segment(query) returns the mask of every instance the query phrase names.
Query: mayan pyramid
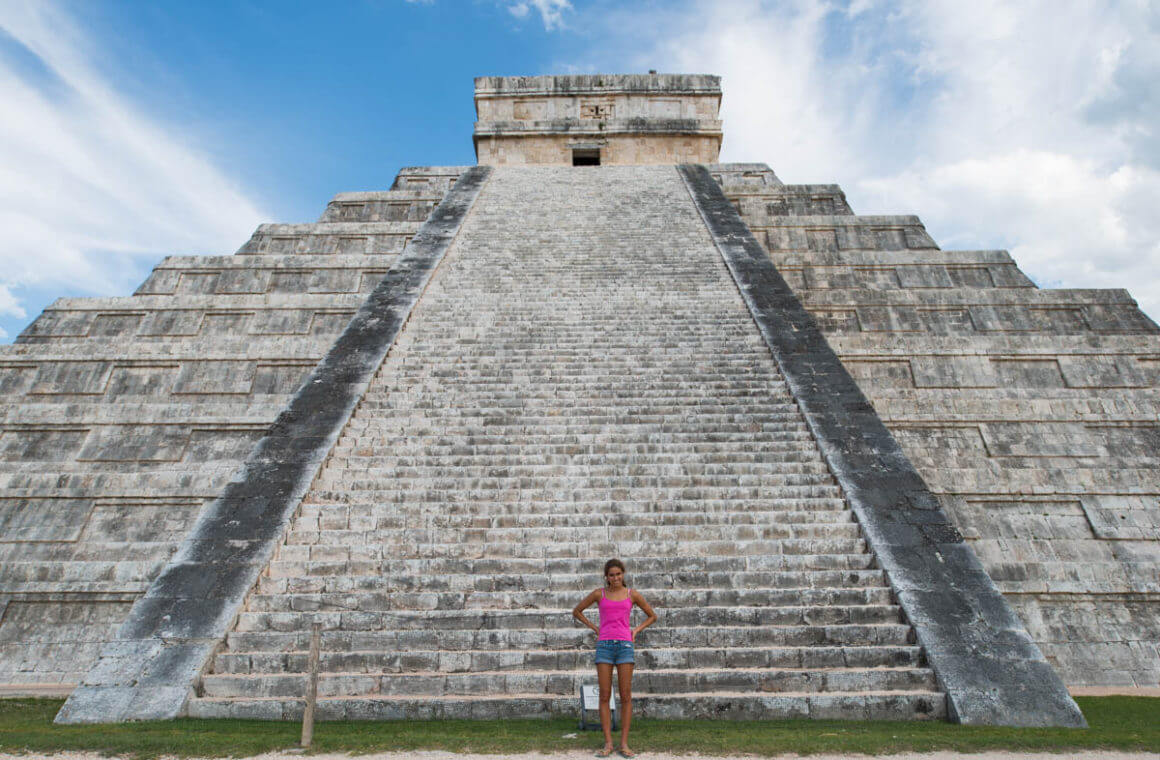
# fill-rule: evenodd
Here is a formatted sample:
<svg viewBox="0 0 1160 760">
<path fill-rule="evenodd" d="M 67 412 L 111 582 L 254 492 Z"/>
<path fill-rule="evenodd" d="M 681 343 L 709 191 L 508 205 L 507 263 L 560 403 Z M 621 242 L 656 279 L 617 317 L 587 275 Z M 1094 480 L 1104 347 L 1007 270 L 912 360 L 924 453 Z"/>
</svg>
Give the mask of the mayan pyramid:
<svg viewBox="0 0 1160 760">
<path fill-rule="evenodd" d="M 764 164 L 717 164 L 722 137 L 717 76 L 655 75 L 477 78 L 476 167 L 408 167 L 386 191 L 338 194 L 315 224 L 263 224 L 235 255 L 165 258 L 131 297 L 58 299 L 0 354 L 0 614 L 0 692 L 71 695 L 57 721 L 91 722 L 179 716 L 293 718 L 301 714 L 310 626 L 322 626 L 321 718 L 486 718 L 574 713 L 578 686 L 593 679 L 590 634 L 570 620 L 571 605 L 599 583 L 603 560 L 619 555 L 662 617 L 639 641 L 634 711 L 653 717 L 928 719 L 1032 725 L 1083 725 L 1068 688 L 1148 689 L 1160 685 L 1160 331 L 1123 290 L 1039 290 L 1003 251 L 941 251 L 916 216 L 856 216 L 837 185 L 786 185 Z"/>
</svg>

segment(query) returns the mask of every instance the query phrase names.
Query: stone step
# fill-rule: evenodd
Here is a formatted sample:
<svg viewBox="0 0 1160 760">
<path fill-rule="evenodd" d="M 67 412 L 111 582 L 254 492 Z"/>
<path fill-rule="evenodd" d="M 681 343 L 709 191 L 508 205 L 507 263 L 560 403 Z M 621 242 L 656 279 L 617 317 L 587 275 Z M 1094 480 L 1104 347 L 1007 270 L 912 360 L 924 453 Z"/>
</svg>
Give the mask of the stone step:
<svg viewBox="0 0 1160 760">
<path fill-rule="evenodd" d="M 855 523 L 778 524 L 663 526 L 658 525 L 558 527 L 440 528 L 380 528 L 365 530 L 332 529 L 312 530 L 296 527 L 286 537 L 286 545 L 321 543 L 353 547 L 380 544 L 384 546 L 442 544 L 568 544 L 595 541 L 672 542 L 680 541 L 699 542 L 735 541 L 739 543 L 753 541 L 859 540 L 861 536 L 860 527 Z"/>
<path fill-rule="evenodd" d="M 642 513 L 588 513 L 566 514 L 552 513 L 450 514 L 432 513 L 428 510 L 406 508 L 381 512 L 360 507 L 355 509 L 347 505 L 303 505 L 294 529 L 315 532 L 322 530 L 361 530 L 429 528 L 496 528 L 597 527 L 601 528 L 638 526 Z M 646 512 L 648 523 L 653 526 L 752 526 L 772 523 L 782 525 L 819 524 L 839 524 L 853 522 L 853 511 L 843 509 L 840 501 L 836 509 L 811 511 L 759 510 L 700 512 L 696 511 Z"/>
<path fill-rule="evenodd" d="M 431 188 L 352 193 L 341 193 L 331 200 L 320 218 L 319 223 L 344 222 L 371 222 L 424 220 L 443 197 L 444 193 Z"/>
<path fill-rule="evenodd" d="M 430 333 L 421 344 L 403 340 L 392 349 L 393 355 L 407 361 L 420 357 L 445 364 L 473 365 L 473 356 L 488 356 L 487 363 L 499 367 L 507 360 L 505 369 L 520 376 L 530 367 L 578 366 L 593 361 L 617 365 L 638 361 L 650 367 L 681 366 L 711 377 L 719 367 L 730 368 L 739 362 L 770 377 L 775 389 L 785 383 L 776 366 L 768 364 L 768 349 L 744 325 L 728 326 L 674 324 L 658 325 L 651 331 L 639 328 L 630 333 L 606 333 L 595 339 L 590 332 L 564 326 L 546 327 L 538 316 L 534 327 L 506 326 L 505 340 L 500 341 L 489 335 L 455 323 L 430 326 Z M 534 350 L 536 346 L 542 347 L 547 343 L 553 345 L 549 359 Z M 399 367 L 408 372 L 419 371 L 422 367 Z"/>
<path fill-rule="evenodd" d="M 502 409 L 557 409 L 565 403 L 571 410 L 582 404 L 591 406 L 623 404 L 644 407 L 664 405 L 677 406 L 687 410 L 705 407 L 740 408 L 752 402 L 763 403 L 768 399 L 781 397 L 762 382 L 717 389 L 699 388 L 695 392 L 677 387 L 656 386 L 650 390 L 606 387 L 545 386 L 540 384 L 521 395 L 513 394 L 509 388 L 506 392 L 499 386 L 484 390 L 451 393 L 447 388 L 399 386 L 399 391 L 384 394 L 383 398 L 363 399 L 356 410 L 356 417 L 377 414 L 377 410 L 409 410 L 433 408 L 453 403 L 463 406 L 491 406 Z M 776 411 L 788 411 L 798 406 L 769 403 L 770 408 Z"/>
<path fill-rule="evenodd" d="M 539 450 L 541 446 L 565 445 L 580 446 L 590 445 L 625 446 L 648 444 L 667 447 L 694 444 L 724 443 L 733 444 L 736 448 L 759 447 L 764 444 L 795 443 L 802 447 L 813 442 L 811 434 L 806 429 L 788 430 L 773 425 L 769 430 L 742 431 L 705 429 L 694 425 L 604 425 L 585 429 L 556 426 L 552 429 L 526 429 L 520 431 L 520 443 L 513 441 L 510 434 L 501 434 L 498 429 L 479 425 L 475 428 L 447 431 L 440 425 L 436 431 L 417 426 L 405 432 L 384 431 L 378 435 L 368 434 L 344 436 L 332 450 L 332 454 L 344 454 L 370 446 L 389 446 L 393 449 L 405 444 L 416 450 L 426 452 L 433 446 L 477 446 L 500 445 L 510 451 Z"/>
<path fill-rule="evenodd" d="M 678 422 L 694 421 L 710 428 L 746 425 L 778 426 L 771 429 L 804 429 L 805 420 L 796 409 L 780 412 L 753 410 L 742 413 L 718 413 L 698 404 L 685 407 L 644 409 L 622 408 L 608 405 L 600 408 L 570 408 L 565 413 L 558 409 L 528 410 L 493 408 L 461 408 L 449 409 L 434 407 L 416 410 L 357 415 L 350 420 L 344 429 L 353 433 L 366 430 L 385 429 L 416 422 L 441 421 L 453 430 L 459 426 L 484 424 L 491 425 L 547 426 L 548 430 L 564 421 L 571 428 L 577 425 L 605 425 L 613 422 L 621 425 L 658 424 L 666 426 Z"/>
<path fill-rule="evenodd" d="M 207 270 L 216 271 L 243 270 L 247 272 L 279 272 L 289 270 L 335 270 L 371 268 L 382 268 L 383 260 L 381 256 L 352 254 L 344 255 L 296 255 L 290 254 L 264 259 L 254 259 L 236 255 L 212 255 L 172 255 L 164 257 L 153 272 L 174 270 L 179 272 Z"/>
<path fill-rule="evenodd" d="M 324 355 L 333 342 L 333 336 L 248 335 L 243 337 L 217 336 L 211 339 L 204 336 L 167 336 L 164 342 L 147 343 L 118 340 L 90 340 L 70 345 L 65 349 L 55 344 L 19 343 L 0 345 L 0 364 L 25 366 L 32 363 L 51 362 L 123 361 L 137 363 L 156 359 L 160 363 L 185 360 L 212 361 L 266 361 L 287 362 L 293 360 L 314 363 Z"/>
<path fill-rule="evenodd" d="M 134 580 L 120 580 L 98 581 L 89 580 L 85 573 L 67 573 L 77 579 L 23 581 L 5 578 L 1 592 L 6 595 L 41 596 L 56 600 L 64 598 L 66 605 L 73 599 L 87 597 L 91 599 L 107 596 L 129 596 L 130 600 L 144 593 L 149 587 L 152 580 L 164 565 L 162 560 L 148 573 Z M 55 570 L 59 563 L 42 563 L 41 568 Z M 0 663 L 4 658 L 3 653 L 0 649 Z M 4 680 L 0 670 L 0 683 Z M 23 641 L 25 645 L 33 642 Z M 68 597 L 73 594 L 79 597 Z M 71 646 L 72 642 L 65 646 Z"/>
<path fill-rule="evenodd" d="M 381 611 L 438 609 L 443 610 L 517 610 L 563 608 L 578 601 L 588 589 L 581 585 L 572 590 L 469 592 L 419 591 L 372 591 L 337 593 L 322 593 L 252 594 L 246 604 L 249 612 Z M 772 608 L 829 605 L 889 605 L 893 595 L 888 587 L 869 588 L 710 589 L 648 590 L 647 597 L 651 603 L 670 612 L 675 609 L 726 605 L 757 606 Z"/>
<path fill-rule="evenodd" d="M 403 251 L 405 243 L 414 236 L 422 225 L 422 221 L 394 221 L 390 222 L 342 222 L 318 224 L 263 224 L 258 227 L 249 240 L 238 249 L 237 255 L 395 255 Z"/>
<path fill-rule="evenodd" d="M 383 430 L 342 438 L 330 454 L 327 469 L 360 471 L 372 468 L 384 471 L 455 467 L 527 468 L 532 475 L 565 467 L 578 471 L 618 473 L 627 470 L 665 472 L 682 472 L 692 467 L 722 470 L 734 464 L 756 472 L 766 468 L 776 472 L 826 472 L 819 450 L 805 449 L 798 438 L 788 437 L 781 440 L 754 440 L 750 446 L 744 440 L 690 441 L 673 441 L 665 433 L 627 436 L 613 428 L 606 433 L 584 433 L 573 436 L 557 435 L 542 448 L 524 448 L 512 439 L 523 437 L 523 427 L 512 430 L 494 427 L 481 434 L 466 434 L 456 442 L 450 436 L 433 440 L 421 422 L 396 431 Z M 779 470 L 778 466 L 798 463 L 795 470 Z M 723 433 L 705 431 L 705 436 L 720 437 Z M 416 474 L 429 475 L 431 471 L 421 471 Z"/>
<path fill-rule="evenodd" d="M 358 457 L 351 457 L 339 463 L 331 464 L 315 484 L 320 485 L 340 481 L 356 482 L 371 473 L 380 481 L 387 479 L 423 480 L 476 479 L 483 477 L 526 478 L 583 477 L 607 478 L 615 476 L 682 477 L 713 478 L 730 476 L 736 478 L 787 475 L 822 475 L 830 478 L 828 466 L 820 459 L 806 462 L 765 461 L 761 462 L 677 462 L 667 463 L 654 461 L 608 463 L 606 459 L 600 458 L 589 464 L 564 461 L 555 464 L 545 463 L 478 464 L 469 462 L 443 462 L 433 465 L 422 465 L 399 463 L 383 465 L 364 462 Z"/>
<path fill-rule="evenodd" d="M 642 648 L 635 653 L 637 669 L 686 669 L 753 668 L 803 669 L 834 668 L 917 668 L 925 666 L 921 649 L 916 646 L 862 646 L 831 647 L 814 646 L 810 647 Z M 396 673 L 430 671 L 443 673 L 462 672 L 538 670 L 582 670 L 592 666 L 593 653 L 590 645 L 576 650 L 541 649 L 506 651 L 484 650 L 334 651 L 320 652 L 319 670 L 326 673 Z M 305 651 L 243 652 L 224 652 L 215 656 L 213 673 L 240 675 L 257 674 L 306 673 L 309 654 Z"/>
<path fill-rule="evenodd" d="M 641 376 L 610 373 L 568 376 L 566 380 L 543 375 L 512 374 L 506 377 L 498 375 L 461 375 L 453 389 L 442 382 L 454 376 L 446 371 L 440 376 L 426 376 L 417 370 L 408 375 L 394 367 L 390 373 L 380 375 L 381 391 L 363 403 L 375 398 L 384 405 L 389 397 L 409 393 L 413 396 L 432 396 L 471 400 L 512 398 L 514 380 L 518 378 L 533 398 L 559 392 L 561 399 L 582 398 L 600 398 L 601 394 L 624 393 L 627 399 L 650 399 L 668 396 L 676 398 L 719 398 L 727 400 L 736 396 L 754 398 L 784 398 L 788 392 L 777 375 L 760 376 L 752 374 L 724 376 L 715 373 L 699 372 L 692 378 L 683 375 L 681 381 L 656 371 Z M 420 357 L 404 355 L 399 358 L 408 361 L 421 361 Z"/>
<path fill-rule="evenodd" d="M 753 489 L 811 488 L 835 485 L 833 478 L 827 473 L 702 474 L 666 475 L 623 474 L 601 475 L 585 473 L 538 474 L 503 476 L 455 476 L 435 477 L 413 476 L 399 472 L 381 475 L 376 472 L 359 471 L 330 473 L 315 480 L 320 492 L 336 488 L 390 502 L 396 493 L 448 494 L 447 500 L 458 500 L 463 492 L 483 494 L 489 491 L 551 493 L 558 491 L 573 493 L 598 489 L 675 489 L 688 488 L 717 489 L 728 493 L 734 490 L 742 492 Z"/>
<path fill-rule="evenodd" d="M 483 592 L 543 590 L 567 590 L 586 589 L 599 579 L 591 574 L 548 573 L 540 571 L 495 576 L 467 574 L 421 575 L 407 574 L 324 577 L 261 577 L 256 594 L 381 592 L 388 591 L 437 591 Z M 727 589 L 745 590 L 816 589 L 885 587 L 886 578 L 880 569 L 861 570 L 814 570 L 747 572 L 632 572 L 630 581 L 635 588 Z"/>
<path fill-rule="evenodd" d="M 365 558 L 545 558 L 577 558 L 607 556 L 634 556 L 649 551 L 689 557 L 721 556 L 734 557 L 760 555 L 862 554 L 866 552 L 866 544 L 862 538 L 746 540 L 701 540 L 661 539 L 642 541 L 594 536 L 592 540 L 530 544 L 519 542 L 481 542 L 470 544 L 420 543 L 406 540 L 355 544 L 347 540 L 339 540 L 333 545 L 345 547 Z M 310 546 L 303 533 L 294 533 L 295 538 Z M 323 532 L 316 534 L 320 542 L 329 536 Z"/>
<path fill-rule="evenodd" d="M 331 256 L 280 256 L 255 259 L 235 256 L 175 256 L 164 259 L 136 291 L 136 295 L 186 294 L 299 293 L 369 293 L 389 270 L 390 259 L 383 256 Z"/>
<path fill-rule="evenodd" d="M 392 373 L 394 380 L 415 382 L 454 378 L 455 385 L 467 388 L 489 386 L 518 379 L 531 383 L 588 387 L 601 383 L 608 385 L 631 382 L 642 386 L 648 391 L 651 379 L 677 374 L 692 383 L 713 380 L 733 383 L 748 380 L 759 382 L 781 379 L 767 368 L 763 368 L 746 363 L 706 370 L 693 367 L 673 367 L 670 363 L 638 364 L 629 361 L 598 364 L 591 362 L 579 362 L 566 366 L 546 365 L 542 367 L 512 369 L 510 360 L 497 360 L 490 363 L 478 362 L 440 367 L 429 364 L 422 366 L 405 366 Z"/>
<path fill-rule="evenodd" d="M 712 386 L 707 379 L 700 381 L 693 388 L 677 386 L 659 377 L 640 380 L 637 384 L 630 383 L 627 378 L 612 378 L 606 375 L 599 379 L 560 382 L 541 380 L 526 382 L 529 402 L 565 406 L 577 403 L 615 403 L 621 396 L 626 403 L 649 404 L 663 402 L 699 404 L 711 399 L 719 403 L 739 403 L 756 399 L 780 398 L 782 394 L 759 378 L 736 378 L 718 381 Z M 513 394 L 512 385 L 497 378 L 465 377 L 462 384 L 453 391 L 433 378 L 402 378 L 392 374 L 382 377 L 383 389 L 377 406 L 384 407 L 398 402 L 418 405 L 421 409 L 433 404 L 474 405 L 521 403 Z M 372 408 L 369 398 L 360 403 L 360 408 Z"/>
<path fill-rule="evenodd" d="M 832 521 L 832 512 L 849 512 L 848 506 L 843 499 L 836 497 L 810 497 L 782 496 L 774 494 L 755 499 L 698 499 L 593 501 L 544 501 L 528 504 L 476 501 L 468 509 L 462 506 L 436 514 L 422 503 L 406 504 L 384 504 L 376 501 L 352 499 L 341 501 L 309 501 L 303 504 L 300 514 L 310 517 L 321 513 L 360 515 L 370 519 L 395 519 L 419 515 L 436 523 L 444 517 L 498 518 L 524 514 L 536 520 L 554 515 L 575 516 L 582 519 L 593 519 L 593 514 L 610 525 L 628 524 L 628 520 L 645 516 L 651 520 L 653 514 L 670 513 L 677 515 L 713 515 L 738 512 L 780 519 L 786 513 L 785 522 L 808 522 L 789 515 L 799 513 L 821 513 L 820 522 Z"/>
<path fill-rule="evenodd" d="M 422 489 L 417 487 L 352 491 L 319 490 L 310 492 L 304 503 L 344 503 L 374 501 L 381 503 L 405 503 L 436 502 L 444 504 L 465 503 L 478 504 L 492 501 L 551 502 L 616 502 L 621 500 L 638 501 L 646 499 L 657 502 L 697 499 L 742 501 L 768 498 L 773 491 L 781 498 L 838 498 L 840 494 L 837 485 L 784 485 L 773 487 L 756 486 L 732 487 L 687 485 L 683 486 L 635 485 L 606 483 L 593 487 L 536 488 L 542 481 L 526 483 L 500 483 L 491 488 L 457 489 Z"/>
<path fill-rule="evenodd" d="M 692 692 L 737 691 L 756 693 L 801 692 L 810 693 L 864 691 L 933 691 L 936 687 L 933 672 L 924 668 L 829 669 L 768 669 L 731 667 L 723 669 L 673 670 L 636 669 L 633 676 L 634 692 L 667 694 Z M 593 680 L 593 673 L 586 668 L 582 670 L 537 671 L 499 671 L 464 673 L 320 673 L 318 687 L 319 696 L 393 695 L 413 697 L 419 695 L 434 696 L 533 693 L 576 696 L 580 686 Z M 211 698 L 234 697 L 304 697 L 306 685 L 304 676 L 291 674 L 248 675 L 209 674 L 203 677 L 199 695 Z"/>
<path fill-rule="evenodd" d="M 4 558 L 4 578 L 1 593 L 34 593 L 39 586 L 51 587 L 56 591 L 61 584 L 67 584 L 67 588 L 84 586 L 88 592 L 100 587 L 117 589 L 150 581 L 162 568 L 164 560 L 158 547 L 151 552 L 158 559 L 146 560 L 140 558 L 117 560 L 79 559 L 73 560 L 50 556 L 40 560 L 30 559 L 12 559 L 11 556 L 21 552 L 13 552 Z"/>
<path fill-rule="evenodd" d="M 284 407 L 289 393 L 256 394 L 248 403 L 233 403 L 230 394 L 208 394 L 223 400 L 219 402 L 204 400 L 172 403 L 136 402 L 133 396 L 119 396 L 112 399 L 61 393 L 54 403 L 20 403 L 24 396 L 7 403 L 0 403 L 0 424 L 10 421 L 29 426 L 88 425 L 127 426 L 132 425 L 205 425 L 219 428 L 227 426 L 236 427 L 268 426 Z"/>
<path fill-rule="evenodd" d="M 345 308 L 358 309 L 366 298 L 360 294 L 328 294 L 296 293 L 292 294 L 279 294 L 276 298 L 263 294 L 188 294 L 178 297 L 167 295 L 147 295 L 96 297 L 70 297 L 57 299 L 44 314 L 53 314 L 59 312 L 89 312 L 107 315 L 122 311 L 138 314 L 144 311 L 188 310 L 235 311 L 311 309 L 334 310 Z M 111 336 L 115 341 L 125 336 Z"/>
<path fill-rule="evenodd" d="M 569 359 L 552 355 L 508 352 L 489 355 L 473 355 L 479 345 L 449 344 L 441 351 L 428 348 L 422 353 L 400 351 L 400 358 L 406 360 L 422 357 L 428 361 L 424 364 L 410 361 L 402 361 L 393 373 L 399 378 L 457 377 L 466 382 L 476 375 L 483 379 L 499 377 L 516 378 L 539 378 L 549 382 L 552 378 L 575 377 L 583 380 L 614 379 L 637 372 L 646 377 L 650 375 L 685 378 L 687 373 L 697 378 L 722 380 L 764 378 L 776 383 L 784 381 L 774 365 L 768 364 L 768 356 L 765 352 L 735 355 L 720 347 L 708 346 L 695 355 L 685 346 L 674 345 L 670 355 L 660 354 L 651 357 L 627 350 L 619 354 L 605 353 L 602 346 L 596 346 Z M 317 300 L 329 297 L 301 293 L 294 298 Z M 223 299 L 242 298 L 242 296 L 197 296 L 197 299 Z M 169 298 L 164 296 L 139 296 L 135 298 Z M 328 296 L 349 300 L 350 296 Z M 674 325 L 665 329 L 681 329 Z"/>
<path fill-rule="evenodd" d="M 503 334 L 477 330 L 449 319 L 428 322 L 428 339 L 421 343 L 401 342 L 398 348 L 402 355 L 415 354 L 430 356 L 445 354 L 446 360 L 458 362 L 475 355 L 497 355 L 545 363 L 545 354 L 534 350 L 549 341 L 552 345 L 551 362 L 573 362 L 579 359 L 642 358 L 655 362 L 662 359 L 686 364 L 717 361 L 726 358 L 732 361 L 746 358 L 756 365 L 768 356 L 768 349 L 757 335 L 749 331 L 743 322 L 714 324 L 692 325 L 682 320 L 682 331 L 674 334 L 660 329 L 661 322 L 654 323 L 652 332 L 643 322 L 636 330 L 628 331 L 611 329 L 599 335 L 560 325 L 558 330 L 538 320 L 521 323 L 506 322 Z M 647 357 L 641 357 L 646 340 L 649 348 Z"/>
<path fill-rule="evenodd" d="M 448 557 L 403 558 L 375 547 L 361 548 L 296 545 L 282 545 L 278 551 L 278 557 L 268 568 L 269 578 L 301 577 L 332 577 L 340 575 L 389 575 L 395 573 L 413 573 L 420 576 L 448 574 L 501 575 L 526 573 L 587 573 L 598 586 L 601 576 L 601 561 L 590 558 Z M 873 569 L 875 565 L 874 555 L 867 553 L 839 554 L 724 555 L 659 557 L 634 557 L 634 564 L 667 572 L 759 572 L 816 570 L 837 571 Z M 336 558 L 335 554 L 345 555 L 346 559 Z M 312 560 L 312 555 L 323 555 Z"/>
<path fill-rule="evenodd" d="M 631 413 L 655 413 L 672 414 L 696 412 L 706 414 L 747 414 L 800 415 L 799 407 L 793 401 L 781 401 L 781 394 L 771 394 L 767 388 L 763 395 L 755 389 L 742 388 L 735 399 L 715 393 L 711 396 L 689 392 L 677 393 L 675 388 L 671 395 L 641 394 L 631 399 L 608 392 L 603 398 L 585 398 L 574 388 L 568 408 L 569 414 L 607 413 L 611 408 Z M 475 395 L 470 405 L 460 404 L 458 408 L 450 410 L 415 407 L 426 397 L 434 403 L 450 399 L 463 400 L 459 394 L 449 394 L 446 388 L 438 399 L 433 391 L 421 392 L 417 389 L 409 394 L 389 394 L 385 398 L 362 401 L 356 411 L 354 419 L 365 417 L 368 410 L 375 410 L 372 419 L 394 410 L 465 414 L 505 414 L 513 411 L 523 413 L 560 414 L 560 397 L 544 395 L 537 397 L 495 395 L 494 399 Z"/>
<path fill-rule="evenodd" d="M 327 468 L 360 469 L 403 467 L 530 467 L 567 465 L 589 467 L 689 466 L 696 465 L 707 467 L 729 465 L 820 463 L 824 461 L 819 451 L 806 449 L 799 445 L 770 443 L 749 448 L 729 443 L 669 446 L 662 444 L 647 444 L 634 450 L 625 444 L 559 445 L 540 450 L 526 451 L 510 447 L 490 449 L 469 444 L 434 446 L 427 450 L 368 453 L 346 446 L 347 454 L 341 458 L 331 456 Z"/>
<path fill-rule="evenodd" d="M 782 692 L 776 695 L 748 692 L 718 692 L 711 694 L 646 694 L 633 691 L 633 713 L 636 718 L 762 720 L 809 718 L 823 720 L 943 720 L 947 716 L 945 695 L 937 691 L 808 693 Z M 319 698 L 315 716 L 320 720 L 418 720 L 576 717 L 577 696 L 548 697 L 541 694 L 509 693 L 497 696 L 440 698 L 396 697 L 353 698 L 349 697 Z M 259 698 L 247 697 L 236 699 L 191 699 L 189 717 L 279 720 L 301 720 L 303 709 L 303 699 Z"/>
<path fill-rule="evenodd" d="M 679 628 L 657 626 L 643 632 L 636 639 L 642 650 L 653 648 L 739 649 L 773 647 L 833 648 L 900 647 L 914 645 L 913 633 L 907 624 L 895 622 L 871 624 L 755 626 L 745 625 L 690 626 Z M 594 636 L 588 629 L 573 626 L 568 628 L 530 629 L 486 628 L 389 630 L 383 631 L 330 629 L 322 631 L 320 648 L 328 652 L 373 651 L 388 652 L 478 650 L 492 652 L 538 650 L 582 650 L 591 654 Z M 303 652 L 309 647 L 310 633 L 309 626 L 292 630 L 232 631 L 227 638 L 227 652 Z"/>
<path fill-rule="evenodd" d="M 477 372 L 485 375 L 496 370 L 528 377 L 549 377 L 561 374 L 590 373 L 595 370 L 626 371 L 630 369 L 651 370 L 668 369 L 726 376 L 734 374 L 767 376 L 776 381 L 782 379 L 766 362 L 769 352 L 760 346 L 748 353 L 729 351 L 725 347 L 703 346 L 694 351 L 687 345 L 676 344 L 656 347 L 647 358 L 641 356 L 639 347 L 618 349 L 603 345 L 594 345 L 590 349 L 554 350 L 550 356 L 544 356 L 543 341 L 528 340 L 526 348 L 489 346 L 477 343 L 448 342 L 445 346 L 427 346 L 421 355 L 438 364 L 431 367 L 407 367 L 403 376 L 428 370 L 443 371 L 448 367 L 455 367 L 465 377 Z"/>
<path fill-rule="evenodd" d="M 158 558 L 166 557 L 178 548 L 174 543 L 166 541 L 153 542 L 63 541 L 46 542 L 27 541 L 23 542 L 0 542 L 0 562 L 5 563 L 5 577 L 10 564 L 22 562 L 105 562 L 110 556 L 131 558 L 135 562 L 151 562 Z M 133 568 L 132 563 L 126 567 Z"/>
<path fill-rule="evenodd" d="M 401 463 L 415 462 L 419 457 L 473 457 L 502 458 L 503 462 L 536 461 L 536 457 L 553 458 L 566 457 L 569 462 L 611 461 L 635 463 L 641 460 L 663 462 L 662 457 L 682 457 L 687 460 L 712 462 L 733 461 L 733 457 L 768 457 L 768 461 L 817 461 L 821 456 L 816 447 L 805 448 L 799 440 L 731 441 L 615 441 L 589 436 L 586 441 L 568 440 L 568 436 L 557 436 L 555 441 L 542 442 L 531 450 L 501 438 L 480 439 L 426 438 L 420 442 L 404 436 L 397 437 L 376 439 L 381 446 L 390 445 L 391 457 L 385 451 L 341 439 L 331 451 L 329 461 L 335 463 L 346 461 L 391 460 Z M 410 450 L 399 450 L 405 444 L 410 446 Z"/>
<path fill-rule="evenodd" d="M 318 622 L 325 628 L 378 631 L 404 629 L 461 628 L 477 629 L 486 628 L 555 628 L 576 626 L 568 607 L 555 610 L 454 610 L 368 611 L 268 612 L 241 612 L 239 616 L 236 631 L 288 631 L 308 629 L 312 622 Z M 685 627 L 753 625 L 758 626 L 812 626 L 895 623 L 901 621 L 900 607 L 888 604 L 857 605 L 760 607 L 729 607 L 679 608 L 665 611 L 664 625 L 675 629 Z"/>
</svg>

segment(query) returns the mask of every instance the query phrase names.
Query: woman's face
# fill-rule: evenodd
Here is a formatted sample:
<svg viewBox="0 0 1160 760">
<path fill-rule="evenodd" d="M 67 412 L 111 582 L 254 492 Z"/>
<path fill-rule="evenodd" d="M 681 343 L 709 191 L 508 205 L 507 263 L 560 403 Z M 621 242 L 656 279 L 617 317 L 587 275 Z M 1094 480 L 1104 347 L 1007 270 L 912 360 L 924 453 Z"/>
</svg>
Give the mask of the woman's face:
<svg viewBox="0 0 1160 760">
<path fill-rule="evenodd" d="M 606 574 L 606 581 L 610 589 L 617 589 L 623 587 L 624 572 L 620 568 L 616 567 L 610 567 Z"/>
</svg>

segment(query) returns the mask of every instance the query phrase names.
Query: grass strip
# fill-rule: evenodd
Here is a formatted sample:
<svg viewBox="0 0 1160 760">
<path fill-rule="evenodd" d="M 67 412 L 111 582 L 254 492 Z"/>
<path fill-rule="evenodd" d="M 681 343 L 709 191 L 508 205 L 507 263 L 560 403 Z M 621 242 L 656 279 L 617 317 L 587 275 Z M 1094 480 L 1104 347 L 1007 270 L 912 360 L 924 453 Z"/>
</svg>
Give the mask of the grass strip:
<svg viewBox="0 0 1160 760">
<path fill-rule="evenodd" d="M 945 723 L 821 721 L 678 721 L 641 719 L 633 723 L 632 743 L 635 749 L 681 753 L 773 755 L 831 753 L 887 754 L 897 752 L 1010 750 L 1014 751 L 1104 749 L 1160 752 L 1160 698 L 1126 697 L 1083 697 L 1076 699 L 1090 724 L 1089 730 L 957 726 Z M 32 699 L 0 699 L 0 751 L 11 753 L 80 750 L 144 759 L 160 757 L 243 757 L 296 746 L 301 728 L 298 723 L 245 720 L 184 720 L 81 726 L 55 726 L 51 721 L 64 700 Z M 324 722 L 316 724 L 313 752 L 345 752 L 355 754 L 426 749 L 501 754 L 598 748 L 603 743 L 598 732 L 578 732 L 574 719 L 563 718 L 548 720 L 352 722 Z"/>
</svg>

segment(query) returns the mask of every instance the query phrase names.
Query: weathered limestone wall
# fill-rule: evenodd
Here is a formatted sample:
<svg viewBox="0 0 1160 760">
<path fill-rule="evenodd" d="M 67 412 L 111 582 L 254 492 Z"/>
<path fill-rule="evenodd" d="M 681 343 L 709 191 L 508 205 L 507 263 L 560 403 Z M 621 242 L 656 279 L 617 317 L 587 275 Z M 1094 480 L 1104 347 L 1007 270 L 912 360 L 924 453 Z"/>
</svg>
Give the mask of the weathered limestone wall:
<svg viewBox="0 0 1160 760">
<path fill-rule="evenodd" d="M 548 121 L 562 119 L 584 119 L 598 121 L 651 118 L 656 119 L 696 119 L 717 120 L 721 96 L 719 91 L 699 93 L 677 90 L 671 92 L 655 91 L 636 92 L 609 87 L 573 93 L 534 89 L 506 94 L 490 94 L 476 90 L 477 118 L 481 122 L 520 121 Z"/>
<path fill-rule="evenodd" d="M 480 77 L 474 82 L 477 120 L 473 136 L 480 165 L 571 165 L 573 149 L 598 150 L 601 164 L 672 164 L 684 162 L 715 163 L 721 146 L 722 131 L 718 113 L 721 97 L 719 77 L 699 75 L 585 75 L 530 77 Z"/>
<path fill-rule="evenodd" d="M 1160 332 L 1124 290 L 1039 290 L 1003 251 L 940 251 L 915 216 L 854 217 L 837 186 L 782 185 L 768 169 L 763 179 L 754 165 L 721 165 L 713 171 L 785 277 L 826 332 L 829 341 L 959 527 L 1049 659 L 1071 686 L 1156 687 L 1160 682 L 1160 424 Z"/>
<path fill-rule="evenodd" d="M 573 137 L 566 135 L 549 135 L 522 137 L 498 136 L 482 138 L 477 141 L 478 158 L 481 165 L 546 165 L 571 166 L 574 148 L 591 146 L 600 150 L 602 165 L 640 165 L 686 163 L 711 163 L 717 160 L 721 142 L 720 137 L 693 135 L 649 136 L 626 134 L 588 137 Z"/>
<path fill-rule="evenodd" d="M 235 256 L 170 257 L 162 261 L 132 297 L 56 300 L 12 345 L 0 347 L 0 642 L 0 684 L 71 689 L 182 540 L 203 506 L 217 495 L 308 373 L 317 363 L 461 169 L 434 167 L 403 170 L 391 192 L 337 195 L 317 225 L 263 225 Z"/>
</svg>

